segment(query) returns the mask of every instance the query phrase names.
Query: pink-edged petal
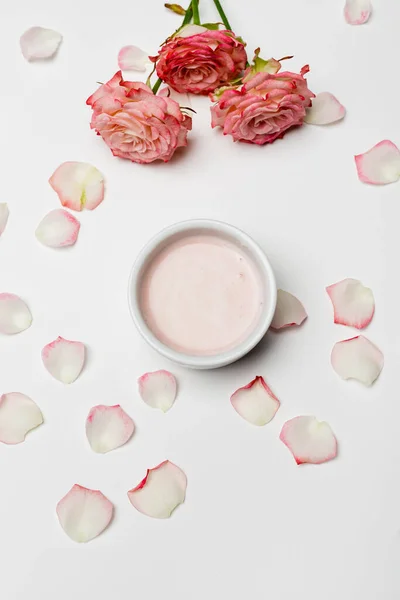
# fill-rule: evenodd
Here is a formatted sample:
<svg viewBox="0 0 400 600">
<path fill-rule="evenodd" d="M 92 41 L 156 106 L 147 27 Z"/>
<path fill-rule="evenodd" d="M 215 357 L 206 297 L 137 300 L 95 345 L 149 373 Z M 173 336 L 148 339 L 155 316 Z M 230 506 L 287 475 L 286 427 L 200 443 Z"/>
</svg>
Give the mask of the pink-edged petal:
<svg viewBox="0 0 400 600">
<path fill-rule="evenodd" d="M 189 94 L 185 93 L 180 93 L 176 91 L 168 86 L 165 86 L 159 90 L 158 95 L 164 97 L 168 97 L 175 101 L 183 108 L 187 107 L 191 108 L 192 105 L 190 99 Z"/>
<path fill-rule="evenodd" d="M 65 384 L 69 384 L 75 381 L 81 372 L 83 368 L 85 360 L 85 347 L 83 343 L 76 341 L 71 341 L 58 337 L 56 340 L 46 345 L 42 351 L 42 358 L 44 366 L 53 377 Z"/>
<path fill-rule="evenodd" d="M 60 248 L 74 245 L 77 239 L 80 227 L 79 221 L 70 213 L 63 209 L 55 209 L 47 214 L 38 225 L 35 234 L 37 239 L 44 245 L 54 248 Z"/>
<path fill-rule="evenodd" d="M 53 56 L 56 52 L 62 40 L 62 35 L 54 30 L 35 26 L 24 32 L 20 39 L 20 45 L 23 56 L 28 61 L 47 59 Z"/>
<path fill-rule="evenodd" d="M 80 211 L 84 208 L 91 210 L 95 209 L 104 200 L 104 180 L 103 176 L 98 169 L 87 163 L 71 161 L 62 163 L 55 171 L 49 180 L 51 187 L 55 190 L 59 197 L 61 204 L 72 210 Z"/>
<path fill-rule="evenodd" d="M 178 30 L 178 31 L 175 35 L 175 37 L 182 37 L 180 38 L 190 37 L 204 32 L 208 29 L 200 25 L 193 24 L 189 24 Z"/>
<path fill-rule="evenodd" d="M 0 395 L 0 442 L 7 444 L 18 444 L 24 441 L 27 433 L 43 423 L 43 417 L 41 411 L 34 401 L 24 394 L 16 392 L 13 392 Z"/>
<path fill-rule="evenodd" d="M 253 425 L 262 426 L 268 423 L 272 420 L 280 406 L 280 403 L 261 376 L 258 376 L 244 387 L 240 388 L 231 396 L 230 400 L 233 407 L 239 415 Z"/>
<path fill-rule="evenodd" d="M 372 10 L 372 5 L 370 0 L 346 0 L 344 11 L 345 19 L 348 24 L 353 25 L 360 25 L 365 23 L 369 20 Z"/>
<path fill-rule="evenodd" d="M 375 185 L 383 185 L 395 182 L 400 178 L 400 151 L 396 145 L 389 140 L 383 140 L 366 152 L 355 156 L 355 160 L 358 176 L 362 182 Z"/>
<path fill-rule="evenodd" d="M 0 203 L 0 236 L 2 235 L 6 227 L 8 221 L 9 215 L 9 211 L 7 203 Z"/>
<path fill-rule="evenodd" d="M 56 510 L 60 524 L 68 536 L 74 541 L 80 543 L 84 543 L 93 539 L 103 532 L 109 524 L 113 516 L 113 504 L 98 490 L 89 489 L 75 484 L 67 494 L 61 499 L 57 505 Z"/>
<path fill-rule="evenodd" d="M 324 422 L 320 422 L 313 416 L 298 416 L 288 421 L 284 424 L 280 434 L 280 439 L 289 449 L 293 455 L 298 465 L 307 463 L 314 464 L 320 464 L 329 461 L 336 457 L 337 453 L 337 441 L 328 423 Z"/>
<path fill-rule="evenodd" d="M 307 314 L 301 302 L 294 296 L 288 292 L 278 289 L 277 298 L 277 304 L 275 314 L 271 324 L 271 328 L 277 330 L 296 325 L 301 325 L 307 317 Z"/>
<path fill-rule="evenodd" d="M 30 311 L 25 302 L 17 295 L 9 293 L 0 293 L 0 331 L 1 333 L 10 335 L 19 333 L 29 328 L 32 322 L 32 316 Z"/>
<path fill-rule="evenodd" d="M 375 309 L 375 302 L 372 290 L 366 287 L 359 281 L 355 279 L 349 278 L 329 286 L 326 289 L 332 303 L 334 311 L 334 323 L 354 327 L 358 329 L 363 329 L 370 323 L 373 317 Z"/>
<path fill-rule="evenodd" d="M 139 394 L 145 403 L 154 408 L 158 408 L 164 412 L 168 411 L 174 403 L 177 392 L 177 385 L 175 377 L 169 372 L 165 370 L 158 370 L 160 371 L 150 372 L 143 375 L 138 379 Z"/>
<path fill-rule="evenodd" d="M 106 453 L 123 445 L 130 439 L 135 429 L 134 422 L 124 410 L 118 405 L 112 406 L 98 405 L 91 409 L 86 421 L 86 434 L 90 445 L 93 451 L 97 453 Z"/>
<path fill-rule="evenodd" d="M 335 96 L 328 92 L 323 92 L 318 94 L 313 99 L 311 108 L 307 109 L 304 121 L 309 124 L 318 125 L 327 125 L 338 121 L 344 118 L 346 111 L 345 107 L 339 102 Z"/>
<path fill-rule="evenodd" d="M 148 470 L 144 479 L 134 488 L 128 492 L 128 497 L 132 505 L 140 512 L 148 516 L 155 518 L 168 518 L 179 504 L 183 503 L 185 499 L 187 480 L 185 473 L 177 466 L 168 460 L 166 460 L 157 466 Z"/>
<path fill-rule="evenodd" d="M 122 48 L 119 52 L 118 57 L 118 65 L 121 70 L 136 71 L 144 72 L 150 62 L 148 54 L 139 48 L 135 46 L 131 45 L 127 45 Z"/>
<path fill-rule="evenodd" d="M 334 345 L 331 355 L 331 364 L 336 373 L 344 380 L 353 379 L 357 380 L 367 386 L 371 386 L 379 376 L 384 366 L 384 357 L 382 353 L 373 343 L 363 336 L 358 336 L 338 342 Z"/>
</svg>

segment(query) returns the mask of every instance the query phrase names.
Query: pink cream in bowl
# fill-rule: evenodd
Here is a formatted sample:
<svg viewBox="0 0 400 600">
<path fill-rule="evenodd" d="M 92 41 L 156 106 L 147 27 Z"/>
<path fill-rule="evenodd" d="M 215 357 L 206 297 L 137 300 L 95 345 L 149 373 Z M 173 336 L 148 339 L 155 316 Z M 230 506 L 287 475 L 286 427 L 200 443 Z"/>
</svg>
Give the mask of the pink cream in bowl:
<svg viewBox="0 0 400 600">
<path fill-rule="evenodd" d="M 243 232 L 229 225 L 214 221 L 198 220 L 175 224 L 158 234 L 141 252 L 132 270 L 129 285 L 129 302 L 132 316 L 139 331 L 148 342 L 163 355 L 183 365 L 196 368 L 215 368 L 233 362 L 248 352 L 260 341 L 272 321 L 276 304 L 276 285 L 271 266 L 261 248 Z"/>
</svg>

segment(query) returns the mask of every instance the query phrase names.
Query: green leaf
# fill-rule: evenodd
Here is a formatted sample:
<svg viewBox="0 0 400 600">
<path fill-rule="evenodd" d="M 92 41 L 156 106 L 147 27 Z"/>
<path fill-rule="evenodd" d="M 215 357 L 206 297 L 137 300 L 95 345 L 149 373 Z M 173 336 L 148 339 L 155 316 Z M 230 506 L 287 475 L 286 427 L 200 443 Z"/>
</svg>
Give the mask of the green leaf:
<svg viewBox="0 0 400 600">
<path fill-rule="evenodd" d="M 260 48 L 256 48 L 253 62 L 250 69 L 250 76 L 257 74 L 255 73 L 266 72 L 272 74 L 279 72 L 281 66 L 279 61 L 277 61 L 273 58 L 266 60 L 262 59 L 259 55 L 260 52 Z M 245 78 L 248 79 L 248 76 Z"/>
<path fill-rule="evenodd" d="M 183 7 L 178 4 L 172 3 L 174 4 L 166 3 L 163 5 L 168 9 L 177 14 L 185 16 L 186 15 L 186 11 Z"/>
<path fill-rule="evenodd" d="M 202 23 L 201 26 L 206 28 L 209 30 L 218 30 L 220 25 L 220 23 Z"/>
</svg>

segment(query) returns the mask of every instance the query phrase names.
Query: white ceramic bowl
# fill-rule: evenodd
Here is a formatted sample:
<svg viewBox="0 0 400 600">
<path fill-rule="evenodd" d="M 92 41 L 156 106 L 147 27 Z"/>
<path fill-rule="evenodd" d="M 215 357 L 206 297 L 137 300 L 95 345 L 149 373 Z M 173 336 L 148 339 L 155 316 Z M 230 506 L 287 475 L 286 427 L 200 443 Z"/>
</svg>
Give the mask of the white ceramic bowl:
<svg viewBox="0 0 400 600">
<path fill-rule="evenodd" d="M 198 369 L 211 369 L 225 366 L 236 361 L 245 355 L 257 345 L 266 333 L 274 316 L 276 305 L 277 291 L 275 278 L 272 268 L 266 255 L 256 242 L 241 230 L 222 222 L 211 220 L 191 220 L 174 224 L 159 232 L 140 252 L 130 274 L 128 290 L 128 300 L 131 314 L 138 331 L 149 344 L 162 355 L 179 364 L 188 367 Z M 264 307 L 257 324 L 247 339 L 230 350 L 216 355 L 200 356 L 182 353 L 167 346 L 156 337 L 147 325 L 142 314 L 139 301 L 139 293 L 142 277 L 151 260 L 164 248 L 179 237 L 189 234 L 208 234 L 219 235 L 223 239 L 227 239 L 237 245 L 249 255 L 258 269 L 264 288 Z"/>
</svg>

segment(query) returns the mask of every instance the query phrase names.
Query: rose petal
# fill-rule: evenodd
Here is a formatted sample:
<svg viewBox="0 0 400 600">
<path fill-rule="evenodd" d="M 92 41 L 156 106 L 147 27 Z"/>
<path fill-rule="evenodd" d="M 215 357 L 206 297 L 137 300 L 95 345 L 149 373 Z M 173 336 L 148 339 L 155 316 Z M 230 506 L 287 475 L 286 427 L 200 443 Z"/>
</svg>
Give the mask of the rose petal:
<svg viewBox="0 0 400 600">
<path fill-rule="evenodd" d="M 177 386 L 175 377 L 169 372 L 165 370 L 160 370 L 153 372 L 147 373 L 141 376 L 138 380 L 139 392 L 141 397 L 145 403 L 154 408 L 158 408 L 164 412 L 168 411 L 174 403 L 177 391 Z"/>
<path fill-rule="evenodd" d="M 244 387 L 240 388 L 231 396 L 230 400 L 233 407 L 240 416 L 249 422 L 255 425 L 262 426 L 270 422 L 273 418 L 280 406 L 280 403 L 261 376 L 258 376 Z"/>
<path fill-rule="evenodd" d="M 338 324 L 354 327 L 358 329 L 363 329 L 371 322 L 375 309 L 375 302 L 372 290 L 366 287 L 359 281 L 355 279 L 348 278 L 327 287 L 326 290 L 331 300 L 334 310 L 334 322 Z"/>
<path fill-rule="evenodd" d="M 127 45 L 122 48 L 119 52 L 118 57 L 118 65 L 121 70 L 125 70 L 138 71 L 142 72 L 146 71 L 147 66 L 150 62 L 148 54 L 139 48 L 135 46 L 131 45 Z"/>
<path fill-rule="evenodd" d="M 0 332 L 6 334 L 14 334 L 19 333 L 29 328 L 32 322 L 32 316 L 30 310 L 22 299 L 16 295 L 8 293 L 0 293 Z"/>
<path fill-rule="evenodd" d="M 359 179 L 365 183 L 380 185 L 396 182 L 400 177 L 400 151 L 394 143 L 388 140 L 383 140 L 368 151 L 355 157 L 356 166 Z"/>
<path fill-rule="evenodd" d="M 42 351 L 42 358 L 44 366 L 53 377 L 67 385 L 75 381 L 81 372 L 84 365 L 85 357 L 85 347 L 83 343 L 75 341 L 71 341 L 58 337 L 56 340 L 46 345 Z"/>
<path fill-rule="evenodd" d="M 286 422 L 283 427 L 280 434 L 280 439 L 289 449 L 293 455 L 298 465 L 306 463 L 319 464 L 326 462 L 336 457 L 337 453 L 337 441 L 328 423 L 324 422 L 319 422 L 314 416 L 298 416 Z"/>
<path fill-rule="evenodd" d="M 134 422 L 121 407 L 120 405 L 110 406 L 98 405 L 91 409 L 86 421 L 86 434 L 90 445 L 93 451 L 99 453 L 105 453 L 124 445 L 131 437 L 134 431 Z"/>
<path fill-rule="evenodd" d="M 26 60 L 31 61 L 50 58 L 55 54 L 62 40 L 62 35 L 59 33 L 53 30 L 40 27 L 32 27 L 23 34 L 20 39 L 20 45 L 22 53 Z"/>
<path fill-rule="evenodd" d="M 104 180 L 102 175 L 98 169 L 87 163 L 79 162 L 63 162 L 55 171 L 49 180 L 50 185 L 55 190 L 59 197 L 61 204 L 72 210 L 80 211 L 84 208 L 91 210 L 95 209 L 103 200 L 104 196 Z"/>
<path fill-rule="evenodd" d="M 283 290 L 278 289 L 277 296 L 277 304 L 275 314 L 271 324 L 271 328 L 277 330 L 295 325 L 301 325 L 307 317 L 307 314 L 301 302 L 293 295 Z"/>
<path fill-rule="evenodd" d="M 9 215 L 9 211 L 7 203 L 0 203 L 0 236 L 1 236 L 5 229 L 8 221 Z"/>
<path fill-rule="evenodd" d="M 68 536 L 74 541 L 80 543 L 84 543 L 93 539 L 103 532 L 109 524 L 113 515 L 113 504 L 98 490 L 89 489 L 75 484 L 67 494 L 61 499 L 57 505 L 56 510 L 60 524 Z"/>
<path fill-rule="evenodd" d="M 35 234 L 37 239 L 44 245 L 54 248 L 68 247 L 76 243 L 80 227 L 79 221 L 72 215 L 64 209 L 55 209 L 47 214 L 38 225 Z"/>
<path fill-rule="evenodd" d="M 365 23 L 369 20 L 372 10 L 372 5 L 370 0 L 347 0 L 345 5 L 344 12 L 345 18 L 347 22 L 351 25 L 360 25 Z"/>
<path fill-rule="evenodd" d="M 177 32 L 176 37 L 184 38 L 199 34 L 204 32 L 208 29 L 202 26 L 193 24 L 190 24 L 185 26 Z"/>
<path fill-rule="evenodd" d="M 328 92 L 322 92 L 312 99 L 312 106 L 306 110 L 306 116 L 304 120 L 307 123 L 315 125 L 327 125 L 338 121 L 344 118 L 346 111 L 344 106 L 339 102 L 335 96 Z"/>
<path fill-rule="evenodd" d="M 331 355 L 331 364 L 336 373 L 344 380 L 355 379 L 367 386 L 371 386 L 380 374 L 384 365 L 384 357 L 381 351 L 371 342 L 363 336 L 358 336 L 353 338 L 347 339 L 336 343 L 333 348 Z"/>
<path fill-rule="evenodd" d="M 155 518 L 168 518 L 179 504 L 183 503 L 186 494 L 187 480 L 186 476 L 182 470 L 170 461 L 166 460 L 159 465 L 147 471 L 145 478 L 134 488 L 128 492 L 128 497 L 132 505 L 140 512 L 148 516 Z"/>
<path fill-rule="evenodd" d="M 27 433 L 43 423 L 43 417 L 41 411 L 34 401 L 22 393 L 13 392 L 4 394 L 0 397 L 0 442 L 7 444 L 17 444 L 24 441 Z"/>
</svg>

